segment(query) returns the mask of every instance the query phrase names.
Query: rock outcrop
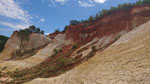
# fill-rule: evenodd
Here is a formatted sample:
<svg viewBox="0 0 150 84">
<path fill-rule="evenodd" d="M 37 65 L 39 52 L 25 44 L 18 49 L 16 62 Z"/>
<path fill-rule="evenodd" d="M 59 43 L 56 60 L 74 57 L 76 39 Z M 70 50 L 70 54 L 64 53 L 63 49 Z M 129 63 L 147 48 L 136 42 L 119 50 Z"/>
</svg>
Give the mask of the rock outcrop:
<svg viewBox="0 0 150 84">
<path fill-rule="evenodd" d="M 2 71 L 6 72 L 15 71 L 17 70 L 15 69 L 20 70 L 27 68 L 30 68 L 39 64 L 46 60 L 47 58 L 54 55 L 55 54 L 54 49 L 59 49 L 65 46 L 70 44 L 70 40 L 66 40 L 66 36 L 63 34 L 59 34 L 55 37 L 56 38 L 52 40 L 47 46 L 42 49 L 38 50 L 40 51 L 38 52 L 34 55 L 26 59 L 22 60 L 12 60 L 4 61 L 0 61 L 0 70 L 4 68 L 5 67 L 6 67 L 5 70 Z"/>
<path fill-rule="evenodd" d="M 108 48 L 101 52 L 97 52 L 95 56 L 86 62 L 65 73 L 57 77 L 49 78 L 39 78 L 27 83 L 23 83 L 26 84 L 149 84 L 150 82 L 149 78 L 150 78 L 150 53 L 150 21 L 140 26 L 139 27 L 134 29 L 128 33 L 123 36 L 117 41 L 110 46 Z"/>
<path fill-rule="evenodd" d="M 18 31 L 15 31 L 5 45 L 5 46 L 4 50 L 0 53 L 0 60 L 4 60 L 5 58 L 5 60 L 10 58 L 14 53 L 20 49 L 21 40 L 18 35 Z M 26 41 L 23 42 L 22 47 L 22 52 L 25 52 L 32 49 L 36 49 L 43 46 L 47 44 L 51 41 L 49 38 L 44 36 L 44 35 L 36 33 L 32 33 L 29 37 L 30 39 Z"/>
</svg>

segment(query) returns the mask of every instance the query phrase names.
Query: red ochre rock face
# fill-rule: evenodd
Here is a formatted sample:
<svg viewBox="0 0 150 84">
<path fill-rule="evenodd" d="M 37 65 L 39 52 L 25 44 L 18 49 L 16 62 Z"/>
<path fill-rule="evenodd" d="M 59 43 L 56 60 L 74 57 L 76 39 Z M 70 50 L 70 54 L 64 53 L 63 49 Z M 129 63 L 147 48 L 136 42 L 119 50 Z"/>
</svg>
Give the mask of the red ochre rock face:
<svg viewBox="0 0 150 84">
<path fill-rule="evenodd" d="M 83 23 L 76 25 L 75 26 L 71 25 L 67 28 L 66 33 L 67 39 L 72 39 L 70 40 L 74 43 L 86 43 L 92 40 L 96 37 L 102 38 L 100 37 L 111 35 L 115 35 L 115 34 L 120 32 L 124 30 L 125 31 L 129 31 L 138 26 L 150 20 L 150 5 L 145 5 L 141 6 L 136 6 L 129 10 L 121 10 L 114 12 L 113 13 L 109 15 L 105 15 L 105 16 L 96 20 L 95 22 L 87 23 L 85 23 L 90 25 L 86 27 L 83 27 L 84 24 Z"/>
</svg>

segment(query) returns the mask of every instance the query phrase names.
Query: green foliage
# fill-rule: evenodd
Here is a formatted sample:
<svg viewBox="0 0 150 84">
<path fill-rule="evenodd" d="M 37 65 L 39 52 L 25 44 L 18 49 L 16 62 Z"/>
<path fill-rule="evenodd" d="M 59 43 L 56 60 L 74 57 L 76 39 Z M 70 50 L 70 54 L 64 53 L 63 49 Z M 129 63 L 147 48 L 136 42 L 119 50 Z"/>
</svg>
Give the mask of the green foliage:
<svg viewBox="0 0 150 84">
<path fill-rule="evenodd" d="M 104 15 L 108 14 L 109 11 L 105 9 L 104 8 L 101 12 L 100 16 L 104 16 Z"/>
<path fill-rule="evenodd" d="M 90 25 L 87 23 L 85 23 L 81 26 L 84 27 L 88 27 Z"/>
<path fill-rule="evenodd" d="M 20 30 L 18 33 L 18 35 L 21 40 L 19 52 L 19 56 L 21 54 L 21 50 L 23 45 L 23 41 L 25 40 L 29 40 L 30 39 L 29 36 L 31 33 L 28 29 L 23 29 L 25 30 Z"/>
<path fill-rule="evenodd" d="M 135 3 L 128 3 L 120 4 L 116 7 L 112 7 L 108 10 L 106 9 L 102 9 L 102 11 L 100 11 L 100 12 L 95 15 L 97 16 L 91 16 L 87 19 L 89 20 L 83 20 L 79 21 L 73 20 L 70 21 L 70 24 L 75 25 L 81 23 L 91 22 L 97 20 L 97 19 L 106 15 L 112 14 L 112 13 L 116 11 L 123 10 L 127 11 L 131 9 L 133 7 L 139 5 L 150 5 L 150 0 L 139 0 Z"/>
<path fill-rule="evenodd" d="M 67 61 L 67 59 L 65 59 L 65 58 L 61 56 L 62 57 L 59 57 L 57 61 L 59 62 L 57 63 L 59 67 L 61 67 L 65 66 L 65 65 Z"/>
<path fill-rule="evenodd" d="M 0 52 L 3 50 L 6 43 L 9 38 L 5 36 L 0 35 Z"/>
<path fill-rule="evenodd" d="M 96 17 L 96 19 L 100 17 L 104 17 L 102 16 L 107 15 L 113 13 L 114 11 L 123 10 L 129 10 L 133 7 L 137 5 L 150 5 L 150 0 L 140 0 L 135 3 L 128 3 L 120 4 L 116 7 L 112 7 L 108 10 L 104 9 L 101 11 L 100 11 L 99 15 L 96 15 L 95 19 Z"/>
<path fill-rule="evenodd" d="M 44 34 L 44 31 L 41 31 L 41 34 Z"/>
<path fill-rule="evenodd" d="M 99 18 L 99 14 L 97 12 L 95 19 L 98 19 Z"/>
<path fill-rule="evenodd" d="M 90 16 L 88 20 L 89 21 L 94 21 L 94 20 L 93 16 Z"/>
<path fill-rule="evenodd" d="M 30 30 L 29 32 L 28 29 L 24 29 L 26 30 L 21 30 L 18 32 L 18 36 L 22 39 L 28 40 L 29 38 L 30 33 L 31 34 Z"/>
<path fill-rule="evenodd" d="M 150 0 L 140 0 L 136 2 L 136 5 L 146 5 L 150 4 Z"/>
<path fill-rule="evenodd" d="M 17 68 L 16 71 L 13 73 L 15 74 L 14 77 L 17 78 L 23 77 L 25 74 L 25 72 L 19 72 L 19 70 Z"/>
<path fill-rule="evenodd" d="M 0 72 L 0 78 L 3 76 L 1 70 Z"/>
<path fill-rule="evenodd" d="M 56 32 L 60 32 L 59 28 L 58 30 L 57 28 L 55 31 L 56 34 Z"/>
<path fill-rule="evenodd" d="M 29 26 L 29 30 L 32 32 L 35 32 L 36 31 L 36 27 L 34 25 L 30 25 L 32 26 Z"/>
<path fill-rule="evenodd" d="M 70 24 L 72 25 L 76 25 L 80 23 L 80 21 L 74 20 L 70 20 Z"/>
<path fill-rule="evenodd" d="M 96 51 L 96 46 L 92 46 L 92 50 L 93 52 Z"/>
<path fill-rule="evenodd" d="M 40 28 L 37 28 L 36 31 L 38 33 L 42 32 L 41 31 Z"/>
<path fill-rule="evenodd" d="M 77 48 L 77 44 L 73 44 L 75 45 L 72 45 L 72 49 L 76 49 Z"/>
<path fill-rule="evenodd" d="M 61 32 L 66 32 L 66 31 L 68 27 L 69 26 L 65 26 L 63 31 Z"/>
<path fill-rule="evenodd" d="M 19 52 L 18 50 L 15 54 L 17 54 L 17 56 L 21 56 L 21 51 L 23 44 L 23 43 L 25 40 L 28 41 L 30 39 L 29 36 L 32 32 L 44 34 L 44 31 L 41 31 L 40 28 L 36 28 L 33 24 L 32 26 L 29 26 L 29 28 L 19 30 L 18 35 L 21 40 Z"/>
<path fill-rule="evenodd" d="M 55 52 L 55 55 L 58 54 L 58 50 L 56 49 L 52 50 Z"/>
<path fill-rule="evenodd" d="M 36 26 L 32 25 L 30 26 L 28 26 L 30 27 L 23 30 L 28 30 L 26 31 L 32 32 L 44 34 L 44 31 L 39 28 L 36 28 Z"/>
</svg>

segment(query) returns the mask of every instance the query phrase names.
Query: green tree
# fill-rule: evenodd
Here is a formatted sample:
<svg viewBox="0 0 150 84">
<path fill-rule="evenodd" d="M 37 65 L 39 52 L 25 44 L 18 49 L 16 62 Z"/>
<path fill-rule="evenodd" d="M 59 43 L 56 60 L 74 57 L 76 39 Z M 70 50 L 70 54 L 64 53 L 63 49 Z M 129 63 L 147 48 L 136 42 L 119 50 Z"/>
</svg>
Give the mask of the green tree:
<svg viewBox="0 0 150 84">
<path fill-rule="evenodd" d="M 60 32 L 60 30 L 59 29 L 55 29 L 56 30 L 53 32 L 57 33 L 55 32 Z"/>
<path fill-rule="evenodd" d="M 68 27 L 69 26 L 65 26 L 63 31 L 61 32 L 66 32 L 66 31 Z"/>
<path fill-rule="evenodd" d="M 0 35 L 0 52 L 3 50 L 6 43 L 9 38 L 5 36 Z"/>
<path fill-rule="evenodd" d="M 89 21 L 94 21 L 94 20 L 93 16 L 90 16 L 88 20 Z"/>
<path fill-rule="evenodd" d="M 96 17 L 97 20 L 99 18 L 99 14 L 97 12 Z"/>
<path fill-rule="evenodd" d="M 143 0 L 143 4 L 150 4 L 150 0 Z"/>
<path fill-rule="evenodd" d="M 36 31 L 36 33 L 40 33 L 41 32 L 40 28 L 37 28 Z"/>
<path fill-rule="evenodd" d="M 117 10 L 117 8 L 115 7 L 111 7 L 110 11 L 112 12 Z"/>
<path fill-rule="evenodd" d="M 24 39 L 25 40 L 29 40 L 29 38 L 30 40 L 29 35 L 32 33 L 28 31 L 30 30 L 26 29 L 24 30 L 20 30 L 18 33 L 18 35 L 21 40 L 19 52 L 19 56 L 21 53 L 22 48 L 23 44 Z"/>
<path fill-rule="evenodd" d="M 29 26 L 29 30 L 32 32 L 36 32 L 36 28 L 33 24 L 32 26 Z"/>
<path fill-rule="evenodd" d="M 44 34 L 44 31 L 42 29 L 41 34 Z"/>
<path fill-rule="evenodd" d="M 74 20 L 70 20 L 70 24 L 72 25 L 76 25 L 80 23 L 80 21 Z"/>
<path fill-rule="evenodd" d="M 101 16 L 103 16 L 107 14 L 108 14 L 109 11 L 105 9 L 104 8 L 101 12 Z"/>
</svg>

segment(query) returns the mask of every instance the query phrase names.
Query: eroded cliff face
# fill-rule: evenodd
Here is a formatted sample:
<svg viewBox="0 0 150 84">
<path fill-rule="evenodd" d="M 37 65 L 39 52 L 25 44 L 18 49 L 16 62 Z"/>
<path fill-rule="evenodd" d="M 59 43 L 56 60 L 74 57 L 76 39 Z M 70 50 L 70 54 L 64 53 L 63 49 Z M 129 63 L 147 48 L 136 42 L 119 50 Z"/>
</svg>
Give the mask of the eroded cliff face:
<svg viewBox="0 0 150 84">
<path fill-rule="evenodd" d="M 88 27 L 83 27 L 85 24 L 82 23 L 78 25 L 74 26 L 70 25 L 67 30 L 66 33 L 68 39 L 72 39 L 72 42 L 75 43 L 81 43 L 85 42 L 86 43 L 92 40 L 96 37 L 100 38 L 104 36 L 114 35 L 114 37 L 116 37 L 115 34 L 118 33 L 122 31 L 127 31 L 127 32 L 140 25 L 148 21 L 149 19 L 150 21 L 150 5 L 145 5 L 141 6 L 136 6 L 131 9 L 132 10 L 126 10 L 128 11 L 123 10 L 117 11 L 109 15 L 105 15 L 105 16 L 99 19 L 92 23 L 85 23 L 89 25 Z"/>
<path fill-rule="evenodd" d="M 32 49 L 36 49 L 45 45 L 49 43 L 51 40 L 43 35 L 37 33 L 33 33 L 29 36 L 29 40 L 24 40 L 22 44 L 22 50 L 21 51 L 22 53 Z M 5 45 L 5 47 L 3 51 L 3 52 L 0 53 L 0 60 L 2 60 L 6 58 L 8 59 L 9 58 L 17 52 L 20 48 L 21 43 L 21 39 L 19 38 L 18 33 L 19 32 L 15 31 Z"/>
<path fill-rule="evenodd" d="M 46 78 L 38 78 L 32 81 L 23 84 L 149 84 L 150 82 L 149 78 L 150 78 L 150 52 L 150 21 L 132 30 L 128 33 L 124 35 L 110 46 L 103 51 L 101 52 L 97 52 L 95 56 L 87 61 L 83 63 L 71 70 L 67 72 L 66 73 L 56 77 Z"/>
<path fill-rule="evenodd" d="M 86 59 L 90 60 L 82 64 L 69 71 L 64 74 L 54 78 L 44 79 L 36 79 L 25 84 L 50 84 L 48 83 L 55 84 L 93 84 L 97 83 L 108 84 L 124 84 L 122 83 L 129 84 L 136 84 L 140 78 L 142 84 L 149 80 L 146 79 L 149 77 L 142 72 L 135 72 L 140 69 L 141 71 L 145 69 L 144 67 L 149 66 L 149 62 L 144 63 L 145 59 L 148 59 L 145 61 L 149 61 L 148 54 L 150 52 L 146 49 L 149 49 L 149 33 L 150 31 L 149 26 L 150 22 L 145 23 L 150 20 L 150 5 L 144 5 L 142 6 L 136 6 L 131 9 L 127 11 L 121 10 L 117 11 L 98 19 L 94 22 L 84 23 L 74 26 L 70 25 L 67 29 L 65 33 L 63 32 L 58 32 L 48 35 L 48 38 L 38 34 L 34 33 L 30 35 L 30 40 L 23 43 L 24 47 L 23 46 L 23 51 L 28 50 L 39 47 L 49 42 L 50 42 L 49 44 L 34 55 L 28 58 L 21 60 L 10 60 L 0 61 L 0 69 L 5 72 L 12 72 L 16 70 L 16 69 L 21 71 L 23 69 L 29 68 L 33 69 L 35 65 L 39 65 L 44 62 L 49 62 L 48 58 L 54 57 L 56 59 L 65 56 L 66 53 L 70 60 L 78 58 L 78 62 Z M 12 52 L 15 52 L 19 48 L 20 44 L 20 40 L 17 36 L 17 32 L 15 32 L 6 44 L 4 51 L 0 55 L 0 60 L 7 59 L 11 56 Z M 144 72 L 149 74 L 149 68 Z M 144 59 L 139 61 L 141 62 L 136 62 L 139 58 Z M 143 23 L 145 25 L 135 28 Z M 136 79 L 137 73 L 141 73 Z M 73 49 L 74 45 L 76 45 L 76 49 Z M 140 77 L 144 76 L 145 80 Z M 58 53 L 56 55 L 55 49 Z M 73 50 L 72 51 L 68 53 L 69 50 Z M 93 56 L 94 58 L 88 59 Z M 62 52 L 58 52 L 59 49 Z M 95 50 L 94 54 L 93 54 L 93 50 Z M 96 53 L 97 51 L 97 55 L 93 55 Z M 134 67 L 135 64 L 138 67 Z M 2 69 L 8 67 L 4 70 Z M 37 78 L 36 76 L 32 78 Z M 136 73 L 131 74 L 132 72 Z M 49 37 L 51 40 L 49 41 Z M 122 72 L 126 72 L 125 74 Z M 54 63 L 56 66 L 55 62 Z M 125 71 L 128 70 L 130 71 Z M 27 80 L 22 80 L 25 81 Z"/>
</svg>

